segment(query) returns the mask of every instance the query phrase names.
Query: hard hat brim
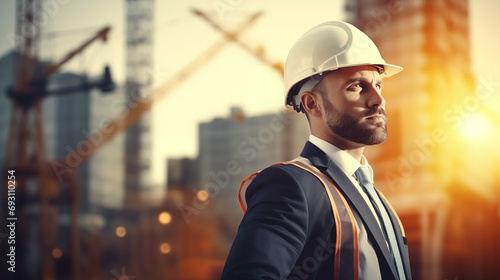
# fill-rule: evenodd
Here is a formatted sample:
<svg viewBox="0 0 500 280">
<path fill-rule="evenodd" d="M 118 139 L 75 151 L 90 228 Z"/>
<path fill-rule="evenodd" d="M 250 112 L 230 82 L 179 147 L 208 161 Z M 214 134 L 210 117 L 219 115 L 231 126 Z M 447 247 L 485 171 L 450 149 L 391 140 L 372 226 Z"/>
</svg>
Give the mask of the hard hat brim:
<svg viewBox="0 0 500 280">
<path fill-rule="evenodd" d="M 403 67 L 392 64 L 384 64 L 384 71 L 381 76 L 384 78 L 390 77 L 396 74 L 397 74 L 403 70 Z"/>
</svg>

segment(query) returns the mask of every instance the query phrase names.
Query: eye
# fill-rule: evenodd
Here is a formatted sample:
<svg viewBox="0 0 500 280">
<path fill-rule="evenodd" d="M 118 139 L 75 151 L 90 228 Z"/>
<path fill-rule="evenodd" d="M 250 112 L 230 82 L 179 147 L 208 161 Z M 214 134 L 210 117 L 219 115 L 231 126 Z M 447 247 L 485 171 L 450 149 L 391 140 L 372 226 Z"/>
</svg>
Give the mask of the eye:
<svg viewBox="0 0 500 280">
<path fill-rule="evenodd" d="M 361 89 L 362 91 L 363 87 L 361 83 L 355 83 L 351 84 L 348 88 L 348 90 L 359 90 Z"/>
</svg>

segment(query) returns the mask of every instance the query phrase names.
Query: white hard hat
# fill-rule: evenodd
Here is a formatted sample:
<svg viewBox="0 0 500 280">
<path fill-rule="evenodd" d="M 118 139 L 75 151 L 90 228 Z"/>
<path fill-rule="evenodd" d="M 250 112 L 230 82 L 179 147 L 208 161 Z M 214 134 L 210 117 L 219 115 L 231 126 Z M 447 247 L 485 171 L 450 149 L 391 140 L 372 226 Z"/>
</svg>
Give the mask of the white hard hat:
<svg viewBox="0 0 500 280">
<path fill-rule="evenodd" d="M 376 46 L 370 38 L 364 33 L 354 26 L 348 23 L 339 21 L 332 21 L 323 23 L 311 29 L 301 36 L 291 49 L 287 58 L 284 71 L 285 89 L 285 105 L 287 108 L 294 109 L 299 112 L 301 107 L 300 102 L 301 93 L 307 90 L 311 90 L 314 85 L 321 80 L 321 75 L 325 72 L 347 67 L 365 65 L 372 65 L 378 68 L 382 78 L 391 76 L 403 70 L 402 67 L 394 65 L 388 64 L 382 58 Z"/>
</svg>

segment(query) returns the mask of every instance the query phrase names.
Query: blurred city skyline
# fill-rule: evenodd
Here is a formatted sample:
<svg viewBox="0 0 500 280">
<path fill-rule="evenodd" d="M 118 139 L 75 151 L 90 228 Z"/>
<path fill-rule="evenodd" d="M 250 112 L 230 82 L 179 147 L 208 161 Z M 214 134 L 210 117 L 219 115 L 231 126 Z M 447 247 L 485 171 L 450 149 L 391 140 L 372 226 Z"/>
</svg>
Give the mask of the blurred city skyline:
<svg viewBox="0 0 500 280">
<path fill-rule="evenodd" d="M 165 158 L 178 157 L 196 157 L 198 152 L 198 124 L 218 117 L 225 117 L 230 107 L 239 106 L 249 115 L 276 113 L 283 109 L 283 92 L 282 77 L 273 69 L 262 63 L 233 43 L 228 43 L 225 49 L 194 72 L 188 79 L 153 108 L 153 138 L 152 181 L 157 184 L 165 182 Z M 153 78 L 158 86 L 224 36 L 190 11 L 192 7 L 204 11 L 228 30 L 233 30 L 255 12 L 262 11 L 263 15 L 241 34 L 241 39 L 252 48 L 262 48 L 269 60 L 284 63 L 289 49 L 298 36 L 314 25 L 327 20 L 345 20 L 344 1 L 270 1 L 157 1 L 155 20 L 155 48 Z M 42 58 L 57 60 L 107 23 L 113 27 L 107 43 L 94 45 L 61 70 L 83 73 L 93 76 L 99 75 L 105 63 L 111 65 L 114 78 L 117 83 L 123 83 L 125 70 L 125 18 L 124 1 L 107 1 L 103 2 L 74 0 L 66 1 L 46 1 L 53 4 L 48 20 L 43 26 Z M 473 73 L 478 77 L 494 81 L 500 80 L 500 72 L 495 68 L 500 59 L 495 52 L 496 45 L 491 36 L 500 20 L 495 13 L 500 10 L 500 2 L 485 1 L 470 1 L 470 26 Z M 1 17 L 0 34 L 0 54 L 4 55 L 12 49 L 11 35 L 14 30 L 15 2 L 2 1 L 0 12 Z"/>
</svg>

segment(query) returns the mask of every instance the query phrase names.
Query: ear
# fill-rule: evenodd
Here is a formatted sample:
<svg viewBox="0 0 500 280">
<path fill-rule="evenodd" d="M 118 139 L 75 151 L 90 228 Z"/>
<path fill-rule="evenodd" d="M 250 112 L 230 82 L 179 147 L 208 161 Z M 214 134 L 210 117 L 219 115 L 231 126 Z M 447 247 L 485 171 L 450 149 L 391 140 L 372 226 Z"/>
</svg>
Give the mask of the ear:
<svg viewBox="0 0 500 280">
<path fill-rule="evenodd" d="M 304 109 L 308 114 L 309 116 L 320 117 L 322 116 L 322 111 L 319 99 L 321 99 L 319 95 L 316 93 L 306 91 L 302 94 L 301 98 L 301 102 Z"/>
</svg>

